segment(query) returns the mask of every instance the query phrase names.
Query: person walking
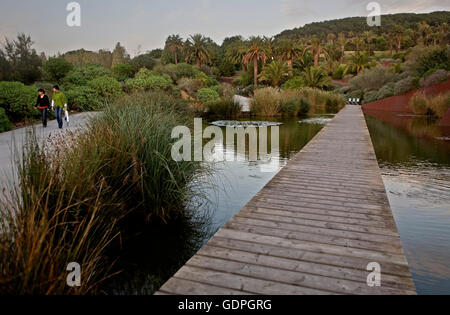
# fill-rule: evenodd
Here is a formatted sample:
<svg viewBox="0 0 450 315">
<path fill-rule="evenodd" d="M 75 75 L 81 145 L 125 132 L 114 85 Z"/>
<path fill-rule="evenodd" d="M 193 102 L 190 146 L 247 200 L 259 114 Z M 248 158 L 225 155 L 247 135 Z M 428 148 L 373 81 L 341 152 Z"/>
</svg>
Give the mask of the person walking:
<svg viewBox="0 0 450 315">
<path fill-rule="evenodd" d="M 46 128 L 47 126 L 47 114 L 49 109 L 50 103 L 48 96 L 45 94 L 45 90 L 39 88 L 38 93 L 39 94 L 37 99 L 36 106 L 40 112 L 42 119 L 43 127 Z"/>
<path fill-rule="evenodd" d="M 61 92 L 58 85 L 55 85 L 53 88 L 52 109 L 53 110 L 55 110 L 57 120 L 59 128 L 62 129 L 63 127 L 63 116 L 62 116 L 65 110 L 67 110 L 67 99 L 65 95 Z"/>
</svg>

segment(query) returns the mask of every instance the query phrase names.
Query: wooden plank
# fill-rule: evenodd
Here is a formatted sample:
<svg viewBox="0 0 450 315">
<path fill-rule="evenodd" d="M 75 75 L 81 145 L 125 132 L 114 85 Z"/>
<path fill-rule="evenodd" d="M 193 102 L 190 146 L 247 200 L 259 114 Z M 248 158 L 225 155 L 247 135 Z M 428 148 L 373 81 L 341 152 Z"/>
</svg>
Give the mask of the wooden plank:
<svg viewBox="0 0 450 315">
<path fill-rule="evenodd" d="M 347 106 L 301 151 L 236 215 L 222 228 L 161 289 L 161 294 L 236 294 L 243 293 L 268 295 L 289 294 L 412 294 L 416 293 L 391 210 L 366 124 L 360 106 Z M 375 261 L 381 265 L 381 287 L 370 287 L 367 283 L 367 265 Z"/>
</svg>

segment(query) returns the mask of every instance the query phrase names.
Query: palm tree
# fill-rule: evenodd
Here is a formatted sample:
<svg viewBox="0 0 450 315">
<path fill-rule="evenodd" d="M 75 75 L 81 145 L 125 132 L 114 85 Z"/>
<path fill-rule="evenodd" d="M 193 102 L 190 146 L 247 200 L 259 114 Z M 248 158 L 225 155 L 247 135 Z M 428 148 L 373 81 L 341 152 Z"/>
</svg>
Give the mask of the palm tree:
<svg viewBox="0 0 450 315">
<path fill-rule="evenodd" d="M 261 40 L 257 38 L 253 38 L 252 40 L 253 42 L 245 55 L 243 59 L 243 63 L 248 67 L 249 65 L 253 63 L 254 73 L 254 82 L 255 88 L 258 84 L 258 62 L 262 60 L 263 66 L 264 66 L 268 58 L 265 49 Z"/>
<path fill-rule="evenodd" d="M 369 55 L 370 56 L 372 52 L 371 51 L 371 43 L 374 37 L 374 33 L 373 35 L 372 31 L 364 31 L 362 35 L 366 44 L 367 50 L 367 52 Z"/>
<path fill-rule="evenodd" d="M 431 36 L 432 30 L 430 26 L 427 22 L 423 21 L 418 24 L 418 31 L 421 36 L 423 40 L 423 44 L 426 45 L 428 45 L 430 34 Z"/>
<path fill-rule="evenodd" d="M 342 63 L 344 62 L 345 54 L 345 46 L 347 42 L 347 39 L 344 32 L 342 32 L 338 34 L 338 42 L 340 46 L 341 52 L 341 57 L 340 62 Z"/>
<path fill-rule="evenodd" d="M 186 43 L 186 48 L 187 52 L 186 61 L 194 59 L 195 63 L 198 68 L 203 64 L 208 64 L 211 60 L 211 52 L 209 46 L 209 42 L 207 38 L 200 34 L 196 34 L 190 36 Z"/>
<path fill-rule="evenodd" d="M 178 53 L 182 51 L 184 46 L 183 39 L 178 35 L 172 35 L 168 37 L 166 41 L 166 46 L 168 50 L 171 54 L 173 54 L 175 60 L 175 64 L 178 64 Z"/>
<path fill-rule="evenodd" d="M 242 69 L 245 73 L 246 72 L 246 68 L 244 62 L 243 64 L 243 59 L 247 52 L 247 48 L 244 42 L 242 41 L 237 41 L 229 46 L 226 50 L 225 54 L 230 60 L 236 64 L 242 64 Z"/>
<path fill-rule="evenodd" d="M 314 67 L 318 67 L 319 63 L 319 59 L 322 52 L 322 48 L 320 39 L 317 37 L 313 37 L 310 42 L 310 45 L 305 49 L 305 53 L 307 51 L 311 51 L 314 57 Z"/>
<path fill-rule="evenodd" d="M 395 25 L 394 27 L 393 34 L 396 44 L 396 45 L 395 49 L 397 53 L 401 50 L 401 46 L 403 39 L 404 33 L 404 29 L 399 25 Z"/>
<path fill-rule="evenodd" d="M 439 28 L 440 34 L 440 40 L 439 40 L 441 45 L 445 47 L 447 34 L 448 33 L 449 27 L 448 23 L 445 22 L 441 24 Z"/>
<path fill-rule="evenodd" d="M 306 70 L 303 74 L 304 79 L 306 86 L 314 88 L 322 88 L 327 86 L 331 84 L 331 80 L 330 78 L 322 68 L 316 67 L 310 67 L 306 69 Z"/>
<path fill-rule="evenodd" d="M 358 74 L 363 70 L 367 68 L 370 62 L 370 58 L 369 57 L 366 53 L 356 53 L 355 55 L 351 56 L 351 64 L 356 70 L 357 74 Z"/>
<path fill-rule="evenodd" d="M 276 53 L 281 60 L 286 61 L 287 64 L 289 68 L 289 75 L 292 76 L 293 74 L 293 62 L 297 59 L 301 58 L 303 54 L 303 50 L 295 41 L 287 39 L 281 39 L 277 44 L 276 50 L 275 48 Z"/>
<path fill-rule="evenodd" d="M 332 44 L 334 47 L 336 36 L 334 33 L 329 33 L 327 36 L 327 38 L 328 42 Z"/>
<path fill-rule="evenodd" d="M 359 48 L 361 43 L 361 39 L 359 35 L 355 35 L 357 36 L 353 37 L 353 42 L 355 45 L 356 49 L 356 53 L 358 54 L 360 50 Z"/>
<path fill-rule="evenodd" d="M 393 54 L 393 48 L 395 41 L 395 37 L 393 33 L 384 33 L 383 35 L 387 42 L 389 46 L 390 56 L 391 58 Z"/>
<path fill-rule="evenodd" d="M 271 85 L 277 88 L 278 88 L 284 77 L 288 76 L 289 67 L 288 66 L 285 62 L 273 61 L 265 66 L 262 71 L 259 77 L 259 81 L 263 81 L 270 82 Z"/>
</svg>

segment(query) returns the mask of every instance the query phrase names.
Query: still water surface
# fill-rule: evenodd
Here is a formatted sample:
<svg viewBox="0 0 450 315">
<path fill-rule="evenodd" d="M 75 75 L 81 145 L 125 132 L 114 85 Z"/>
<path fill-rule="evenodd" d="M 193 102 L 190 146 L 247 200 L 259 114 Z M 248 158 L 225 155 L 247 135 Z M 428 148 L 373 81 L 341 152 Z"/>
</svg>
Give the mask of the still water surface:
<svg viewBox="0 0 450 315">
<path fill-rule="evenodd" d="M 425 117 L 416 117 L 391 113 L 372 113 L 376 118 L 366 115 L 366 120 L 368 125 L 390 202 L 404 248 L 416 286 L 418 294 L 450 294 L 450 142 L 442 140 L 448 138 L 448 130 L 438 126 L 438 122 L 430 120 Z"/>
</svg>

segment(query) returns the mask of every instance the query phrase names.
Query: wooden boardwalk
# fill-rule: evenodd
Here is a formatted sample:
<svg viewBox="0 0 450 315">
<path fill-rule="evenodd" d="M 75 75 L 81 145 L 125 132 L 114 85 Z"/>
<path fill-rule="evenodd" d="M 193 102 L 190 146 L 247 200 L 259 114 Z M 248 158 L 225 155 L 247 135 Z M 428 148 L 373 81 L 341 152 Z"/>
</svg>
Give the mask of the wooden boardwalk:
<svg viewBox="0 0 450 315">
<path fill-rule="evenodd" d="M 308 294 L 416 294 L 414 286 L 389 204 L 377 161 L 361 107 L 348 105 L 236 215 L 192 258 L 156 294 L 177 294 L 181 295 L 202 294 L 232 295 L 253 294 L 263 295 Z M 381 265 L 381 287 L 371 287 L 367 286 L 367 265 L 373 261 Z"/>
</svg>

